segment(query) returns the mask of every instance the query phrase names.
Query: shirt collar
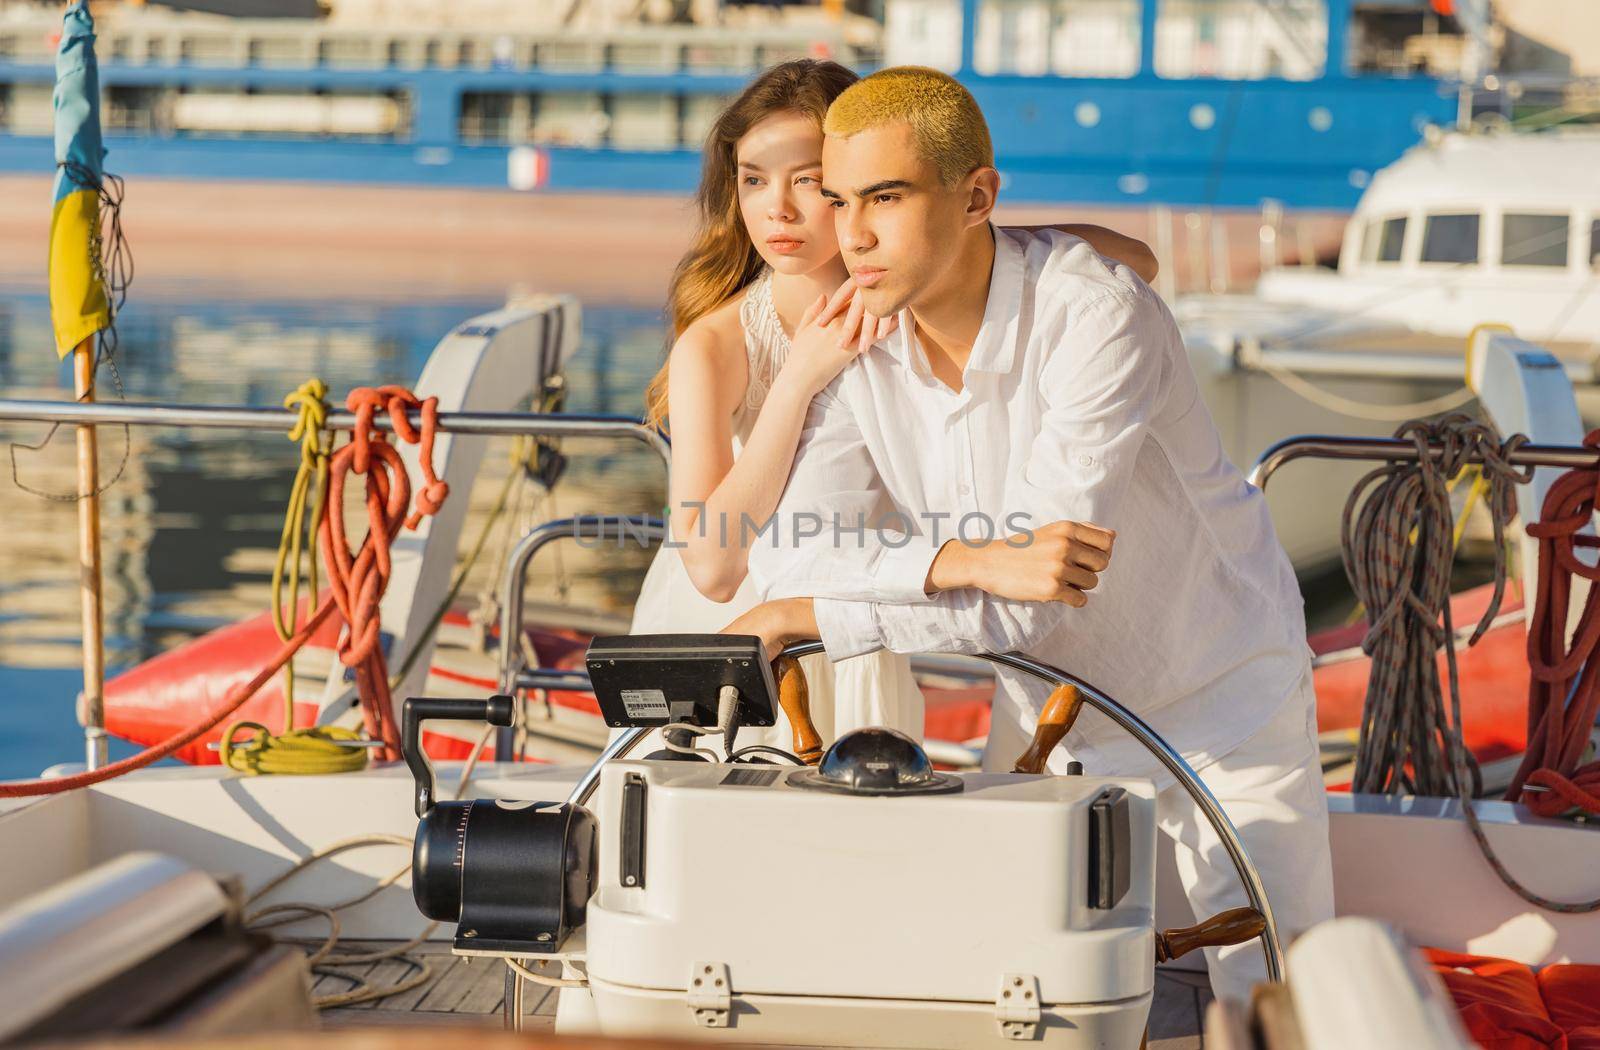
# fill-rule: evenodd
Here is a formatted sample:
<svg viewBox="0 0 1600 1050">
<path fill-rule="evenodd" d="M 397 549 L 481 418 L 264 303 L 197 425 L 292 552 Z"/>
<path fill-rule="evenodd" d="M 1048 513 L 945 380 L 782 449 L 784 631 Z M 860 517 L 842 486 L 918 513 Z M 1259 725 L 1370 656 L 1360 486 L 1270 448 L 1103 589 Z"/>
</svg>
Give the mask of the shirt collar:
<svg viewBox="0 0 1600 1050">
<path fill-rule="evenodd" d="M 995 247 L 988 294 L 981 326 L 965 371 L 1004 374 L 1012 369 L 1015 359 L 1018 326 L 1022 309 L 1024 262 L 1022 248 L 1010 237 L 1002 234 L 991 223 L 989 227 Z M 887 349 L 901 362 L 919 374 L 926 372 L 925 356 L 913 346 L 914 322 L 910 309 L 901 311 L 895 333 L 886 341 Z"/>
</svg>

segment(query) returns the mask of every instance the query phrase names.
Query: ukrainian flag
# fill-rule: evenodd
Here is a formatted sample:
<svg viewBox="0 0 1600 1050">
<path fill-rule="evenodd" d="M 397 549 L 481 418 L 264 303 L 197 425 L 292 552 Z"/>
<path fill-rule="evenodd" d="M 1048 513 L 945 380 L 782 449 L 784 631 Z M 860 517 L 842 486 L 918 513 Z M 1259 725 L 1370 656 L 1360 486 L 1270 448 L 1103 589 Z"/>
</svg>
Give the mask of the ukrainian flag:
<svg viewBox="0 0 1600 1050">
<path fill-rule="evenodd" d="M 111 312 L 99 258 L 100 200 L 103 154 L 99 113 L 100 98 L 93 21 L 85 0 L 77 0 L 66 12 L 56 63 L 56 82 L 54 92 L 56 173 L 49 253 L 51 314 L 58 353 L 64 359 L 86 338 L 111 325 Z"/>
</svg>

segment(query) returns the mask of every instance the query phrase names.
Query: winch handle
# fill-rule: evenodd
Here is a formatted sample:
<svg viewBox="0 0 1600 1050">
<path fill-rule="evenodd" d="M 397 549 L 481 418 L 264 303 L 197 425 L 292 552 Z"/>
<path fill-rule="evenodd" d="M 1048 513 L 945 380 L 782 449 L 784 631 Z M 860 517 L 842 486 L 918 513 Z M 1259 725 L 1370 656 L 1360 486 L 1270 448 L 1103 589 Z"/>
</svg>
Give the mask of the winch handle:
<svg viewBox="0 0 1600 1050">
<path fill-rule="evenodd" d="M 1198 948 L 1227 946 L 1242 943 L 1260 936 L 1265 928 L 1266 921 L 1261 912 L 1252 907 L 1240 907 L 1219 913 L 1193 926 L 1158 932 L 1156 936 L 1156 963 L 1160 963 L 1179 958 Z"/>
<path fill-rule="evenodd" d="M 420 742 L 422 722 L 429 720 L 450 720 L 483 722 L 500 727 L 508 727 L 514 725 L 516 709 L 514 697 L 507 695 L 495 695 L 486 700 L 416 697 L 406 699 L 403 706 L 402 729 L 402 753 L 415 781 L 415 805 L 417 818 L 423 818 L 434 807 L 435 772 Z"/>
<path fill-rule="evenodd" d="M 809 709 L 809 686 L 804 670 L 795 657 L 780 656 L 773 666 L 779 689 L 779 703 L 788 719 L 793 732 L 796 756 L 809 766 L 815 766 L 820 762 L 823 751 L 821 738 L 812 721 Z"/>
<path fill-rule="evenodd" d="M 1082 708 L 1083 696 L 1077 688 L 1070 684 L 1061 684 L 1051 693 L 1038 719 L 1034 735 L 1028 747 L 1015 763 L 1012 772 L 1019 773 L 1038 774 L 1044 772 L 1050 754 L 1072 728 Z"/>
</svg>

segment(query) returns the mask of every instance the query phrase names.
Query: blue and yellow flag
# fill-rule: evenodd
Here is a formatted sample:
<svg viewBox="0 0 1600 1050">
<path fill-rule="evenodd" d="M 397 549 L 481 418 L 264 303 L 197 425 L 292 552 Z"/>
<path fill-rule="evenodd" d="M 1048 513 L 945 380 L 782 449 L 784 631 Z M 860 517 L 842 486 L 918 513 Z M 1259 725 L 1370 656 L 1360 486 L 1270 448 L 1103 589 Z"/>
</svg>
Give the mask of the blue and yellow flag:
<svg viewBox="0 0 1600 1050">
<path fill-rule="evenodd" d="M 85 0 L 78 0 L 66 10 L 57 58 L 54 95 L 56 171 L 48 264 L 52 321 L 59 356 L 67 357 L 80 342 L 111 324 L 111 310 L 99 256 L 100 189 L 103 179 L 103 151 L 99 112 L 100 100 L 93 21 Z"/>
</svg>

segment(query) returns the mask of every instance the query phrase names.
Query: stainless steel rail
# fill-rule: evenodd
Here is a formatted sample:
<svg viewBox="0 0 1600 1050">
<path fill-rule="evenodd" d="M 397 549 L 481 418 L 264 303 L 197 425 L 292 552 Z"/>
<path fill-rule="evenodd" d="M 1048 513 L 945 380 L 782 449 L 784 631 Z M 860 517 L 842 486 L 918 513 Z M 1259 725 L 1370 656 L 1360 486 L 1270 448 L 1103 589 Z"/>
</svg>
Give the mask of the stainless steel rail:
<svg viewBox="0 0 1600 1050">
<path fill-rule="evenodd" d="M 0 421 L 54 423 L 78 425 L 109 424 L 274 431 L 287 431 L 296 423 L 296 412 L 279 408 L 189 404 L 102 402 L 84 403 L 43 400 L 0 400 Z M 447 412 L 438 414 L 439 431 L 452 434 L 545 436 L 550 437 L 630 437 L 653 448 L 665 463 L 670 463 L 670 443 L 663 435 L 637 418 L 619 415 L 586 415 L 509 412 L 505 413 Z M 327 427 L 332 430 L 349 430 L 355 425 L 355 413 L 343 411 L 329 413 Z M 394 423 L 384 414 L 376 414 L 372 423 L 375 429 L 392 432 Z M 410 413 L 413 423 L 420 426 L 420 413 Z"/>
<path fill-rule="evenodd" d="M 282 408 L 192 404 L 101 402 L 0 399 L 0 422 L 29 422 L 71 425 L 127 425 L 287 432 L 296 424 L 298 413 Z M 670 468 L 670 442 L 662 433 L 638 419 L 626 416 L 511 412 L 506 413 L 446 412 L 438 414 L 439 431 L 453 434 L 591 438 L 630 438 L 648 446 Z M 327 428 L 334 431 L 352 429 L 357 421 L 354 413 L 341 411 L 328 414 Z M 395 427 L 387 414 L 377 413 L 372 420 L 375 429 L 391 433 Z M 521 575 L 515 590 L 507 586 L 507 605 L 514 592 L 519 624 L 522 606 Z M 85 728 L 92 738 L 98 733 L 103 743 L 103 728 L 91 725 Z M 522 567 L 542 543 L 533 544 L 521 562 Z M 421 426 L 421 412 L 409 413 L 414 426 Z M 506 677 L 502 674 L 502 691 L 507 691 Z M 505 632 L 502 638 L 514 638 L 514 632 Z M 541 535 L 538 529 L 529 538 Z"/>
<path fill-rule="evenodd" d="M 521 690 L 532 689 L 558 689 L 587 692 L 593 688 L 587 671 L 546 669 L 525 669 L 516 673 L 513 680 L 514 687 Z"/>
<path fill-rule="evenodd" d="M 1258 910 L 1266 921 L 1261 939 L 1269 981 L 1283 981 L 1283 958 L 1275 921 L 1260 874 L 1250 859 L 1238 834 L 1222 807 L 1193 769 L 1170 745 L 1136 715 L 1118 702 L 1081 678 L 1019 653 L 979 653 L 992 662 L 1031 674 L 1054 685 L 1069 684 L 1075 686 L 1089 705 L 1100 711 L 1137 740 L 1160 761 L 1185 789 L 1217 834 L 1228 853 L 1251 906 Z M 821 643 L 810 643 L 820 651 Z"/>
<path fill-rule="evenodd" d="M 1249 475 L 1249 482 L 1263 489 L 1276 471 L 1289 462 L 1303 458 L 1372 462 L 1414 462 L 1420 459 L 1416 445 L 1409 440 L 1390 438 L 1358 438 L 1324 435 L 1306 435 L 1289 438 L 1272 445 L 1261 455 Z M 1507 458 L 1512 465 L 1567 468 L 1600 466 L 1600 450 L 1582 446 L 1526 444 L 1514 450 Z M 1474 455 L 1467 461 L 1481 464 L 1481 457 Z"/>
<path fill-rule="evenodd" d="M 528 564 L 537 552 L 556 539 L 578 539 L 588 536 L 607 542 L 647 544 L 661 541 L 666 535 L 666 525 L 658 518 L 633 516 L 591 515 L 550 521 L 538 526 L 523 537 L 508 555 L 502 579 L 501 617 L 499 626 L 500 648 L 498 691 L 503 694 L 513 693 L 518 684 L 521 648 L 515 642 L 519 638 L 524 609 L 525 576 Z M 514 750 L 514 727 L 504 727 L 496 733 L 496 759 L 503 762 Z"/>
</svg>

